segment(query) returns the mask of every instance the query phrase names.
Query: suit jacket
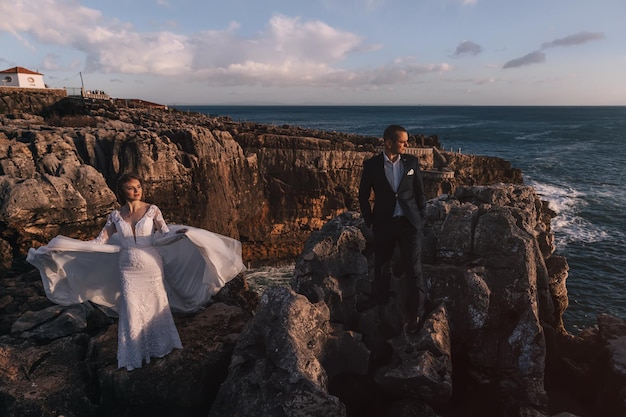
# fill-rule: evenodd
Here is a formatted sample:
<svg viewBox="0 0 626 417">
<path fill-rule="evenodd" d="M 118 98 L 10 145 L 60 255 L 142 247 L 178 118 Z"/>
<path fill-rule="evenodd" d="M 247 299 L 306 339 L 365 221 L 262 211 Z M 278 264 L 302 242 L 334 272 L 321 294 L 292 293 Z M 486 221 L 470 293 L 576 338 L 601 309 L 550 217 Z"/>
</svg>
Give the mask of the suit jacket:
<svg viewBox="0 0 626 417">
<path fill-rule="evenodd" d="M 362 216 L 368 226 L 391 221 L 397 200 L 410 223 L 418 230 L 422 228 L 422 222 L 426 199 L 425 198 L 423 183 L 418 161 L 416 157 L 404 154 L 400 155 L 403 165 L 403 175 L 396 193 L 392 188 L 385 175 L 384 164 L 384 155 L 381 153 L 364 161 L 362 174 L 359 189 L 359 203 Z M 374 191 L 374 203 L 372 208 L 370 204 L 370 192 Z"/>
</svg>

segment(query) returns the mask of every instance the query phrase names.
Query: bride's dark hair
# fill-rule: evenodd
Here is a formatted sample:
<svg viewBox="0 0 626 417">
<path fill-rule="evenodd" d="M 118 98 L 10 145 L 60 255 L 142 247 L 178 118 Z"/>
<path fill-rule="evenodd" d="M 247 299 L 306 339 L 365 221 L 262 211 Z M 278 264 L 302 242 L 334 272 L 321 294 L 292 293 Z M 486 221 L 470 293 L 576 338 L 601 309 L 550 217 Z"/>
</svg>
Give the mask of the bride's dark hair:
<svg viewBox="0 0 626 417">
<path fill-rule="evenodd" d="M 124 197 L 124 193 L 122 189 L 123 185 L 134 179 L 135 180 L 139 181 L 143 188 L 143 182 L 141 178 L 137 175 L 133 173 L 125 173 L 120 176 L 117 181 L 116 186 L 116 192 L 118 199 L 121 204 L 126 204 L 126 198 Z"/>
</svg>

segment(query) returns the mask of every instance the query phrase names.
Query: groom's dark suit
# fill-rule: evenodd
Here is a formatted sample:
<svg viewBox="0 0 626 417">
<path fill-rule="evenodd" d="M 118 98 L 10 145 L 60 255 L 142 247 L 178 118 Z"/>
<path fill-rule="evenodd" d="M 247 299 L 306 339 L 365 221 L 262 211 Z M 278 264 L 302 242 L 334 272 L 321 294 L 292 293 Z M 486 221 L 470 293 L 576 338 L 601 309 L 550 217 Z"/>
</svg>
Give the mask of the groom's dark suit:
<svg viewBox="0 0 626 417">
<path fill-rule="evenodd" d="M 366 306 L 387 302 L 390 294 L 390 275 L 383 272 L 383 267 L 391 261 L 396 244 L 399 245 L 402 257 L 403 272 L 409 281 L 407 303 L 411 320 L 420 318 L 423 314 L 425 294 L 420 260 L 422 223 L 425 200 L 422 178 L 417 158 L 411 155 L 401 154 L 401 179 L 395 192 L 387 178 L 385 171 L 386 156 L 382 153 L 364 161 L 359 190 L 359 203 L 362 216 L 368 226 L 373 226 L 375 245 L 375 276 L 370 300 L 365 302 Z M 397 202 L 403 215 L 394 217 Z M 374 192 L 374 204 L 371 208 L 370 199 L 371 190 Z"/>
<path fill-rule="evenodd" d="M 423 212 L 425 205 L 425 199 L 421 174 L 417 158 L 411 155 L 400 154 L 403 166 L 403 175 L 397 191 L 393 190 L 385 175 L 384 166 L 384 155 L 381 153 L 363 162 L 363 170 L 359 190 L 359 202 L 362 216 L 368 226 L 385 223 L 392 220 L 396 202 L 400 204 L 408 221 L 417 229 L 421 231 Z M 372 210 L 369 200 L 371 189 L 375 194 L 375 202 Z"/>
</svg>

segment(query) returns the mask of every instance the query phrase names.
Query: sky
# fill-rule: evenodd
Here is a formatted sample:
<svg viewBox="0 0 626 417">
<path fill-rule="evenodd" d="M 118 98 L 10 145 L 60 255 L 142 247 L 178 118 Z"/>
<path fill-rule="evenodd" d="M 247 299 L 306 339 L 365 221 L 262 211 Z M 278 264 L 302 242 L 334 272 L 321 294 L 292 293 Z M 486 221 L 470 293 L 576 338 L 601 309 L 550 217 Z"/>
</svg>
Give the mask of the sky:
<svg viewBox="0 0 626 417">
<path fill-rule="evenodd" d="M 0 70 L 20 66 L 44 74 L 44 81 L 49 87 L 99 89 L 117 98 L 136 98 L 169 105 L 576 105 L 626 105 L 626 0 L 187 0 L 0 0 Z"/>
</svg>

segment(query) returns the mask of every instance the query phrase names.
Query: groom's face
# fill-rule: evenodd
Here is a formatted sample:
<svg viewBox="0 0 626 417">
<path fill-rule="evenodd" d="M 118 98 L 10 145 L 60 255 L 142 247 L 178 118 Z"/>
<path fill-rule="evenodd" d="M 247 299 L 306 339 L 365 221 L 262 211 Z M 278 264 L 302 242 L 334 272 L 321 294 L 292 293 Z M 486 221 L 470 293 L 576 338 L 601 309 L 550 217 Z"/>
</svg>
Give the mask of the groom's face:
<svg viewBox="0 0 626 417">
<path fill-rule="evenodd" d="M 387 152 L 392 155 L 403 154 L 405 150 L 408 145 L 408 136 L 407 132 L 398 132 L 394 140 L 386 140 L 385 144 Z"/>
</svg>

